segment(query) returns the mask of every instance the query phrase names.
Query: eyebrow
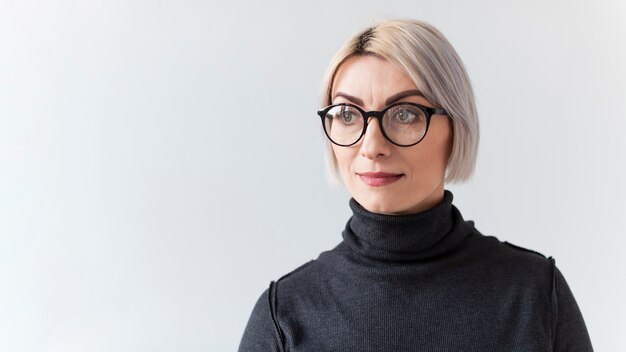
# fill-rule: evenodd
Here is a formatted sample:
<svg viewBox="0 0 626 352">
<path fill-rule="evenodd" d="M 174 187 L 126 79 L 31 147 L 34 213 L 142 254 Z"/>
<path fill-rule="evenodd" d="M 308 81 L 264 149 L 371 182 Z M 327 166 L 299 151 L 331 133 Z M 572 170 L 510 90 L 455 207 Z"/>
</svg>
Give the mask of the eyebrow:
<svg viewBox="0 0 626 352">
<path fill-rule="evenodd" d="M 389 105 L 402 99 L 411 96 L 417 96 L 424 97 L 422 93 L 418 90 L 412 89 L 414 90 L 409 90 L 397 93 L 388 98 L 384 104 Z"/>
<path fill-rule="evenodd" d="M 358 98 L 342 92 L 337 92 L 333 98 L 331 99 L 334 100 L 338 97 L 342 97 L 350 101 L 351 102 L 356 104 L 362 106 L 364 105 L 363 100 L 362 100 Z"/>
<path fill-rule="evenodd" d="M 411 90 L 403 91 L 395 94 L 390 97 L 386 100 L 385 105 L 389 105 L 402 99 L 411 96 L 417 96 L 424 97 L 422 93 L 418 90 L 413 89 Z M 363 106 L 364 105 L 363 100 L 345 93 L 341 92 L 337 92 L 332 100 L 338 97 L 342 97 L 348 100 L 353 103 Z"/>
</svg>

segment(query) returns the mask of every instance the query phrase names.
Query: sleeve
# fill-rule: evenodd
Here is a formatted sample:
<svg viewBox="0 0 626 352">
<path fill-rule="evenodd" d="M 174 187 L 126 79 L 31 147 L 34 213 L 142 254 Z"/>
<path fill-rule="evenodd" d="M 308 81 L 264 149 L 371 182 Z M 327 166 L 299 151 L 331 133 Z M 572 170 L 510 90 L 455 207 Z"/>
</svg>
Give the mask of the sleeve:
<svg viewBox="0 0 626 352">
<path fill-rule="evenodd" d="M 279 334 L 279 330 L 276 324 L 276 318 L 274 314 L 274 305 L 271 299 L 274 295 L 274 282 L 272 282 L 269 288 L 264 291 L 259 298 L 256 303 L 247 324 L 241 341 L 238 350 L 240 352 L 254 352 L 258 351 L 269 352 L 283 352 L 281 337 Z"/>
<path fill-rule="evenodd" d="M 592 352 L 593 350 L 588 332 L 583 317 L 572 293 L 564 277 L 558 268 L 554 264 L 553 260 L 553 302 L 553 309 L 554 335 L 554 351 L 559 352 Z"/>
</svg>

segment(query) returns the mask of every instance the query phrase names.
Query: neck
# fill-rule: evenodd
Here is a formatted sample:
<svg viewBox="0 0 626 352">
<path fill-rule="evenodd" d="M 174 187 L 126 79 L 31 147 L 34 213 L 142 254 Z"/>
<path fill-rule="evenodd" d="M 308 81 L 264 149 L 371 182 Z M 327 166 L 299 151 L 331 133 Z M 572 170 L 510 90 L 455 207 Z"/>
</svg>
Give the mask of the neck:
<svg viewBox="0 0 626 352">
<path fill-rule="evenodd" d="M 445 190 L 440 201 L 428 210 L 406 215 L 391 215 L 371 212 L 360 205 L 355 199 L 351 198 L 349 204 L 354 214 L 349 220 L 343 233 L 344 242 L 356 252 L 368 258 L 387 261 L 403 261 L 421 259 L 437 255 L 449 250 L 468 234 L 467 228 L 459 211 L 452 203 L 453 196 L 450 191 Z"/>
</svg>

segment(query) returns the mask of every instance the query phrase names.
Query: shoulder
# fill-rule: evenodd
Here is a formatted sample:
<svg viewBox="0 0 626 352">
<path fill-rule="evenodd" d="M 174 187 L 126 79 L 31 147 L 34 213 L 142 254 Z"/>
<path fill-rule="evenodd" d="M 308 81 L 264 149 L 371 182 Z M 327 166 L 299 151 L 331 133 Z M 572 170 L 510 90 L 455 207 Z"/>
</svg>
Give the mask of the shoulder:
<svg viewBox="0 0 626 352">
<path fill-rule="evenodd" d="M 276 310 L 276 302 L 280 293 L 280 297 L 288 297 L 297 296 L 296 288 L 306 290 L 311 288 L 313 282 L 317 276 L 315 273 L 316 269 L 316 260 L 310 260 L 293 270 L 285 274 L 276 280 L 272 280 L 267 287 L 262 293 L 257 300 L 254 311 L 260 316 L 271 315 L 275 320 Z"/>
<path fill-rule="evenodd" d="M 472 262 L 485 270 L 486 274 L 490 274 L 491 278 L 496 279 L 503 280 L 510 283 L 515 282 L 521 285 L 527 285 L 532 283 L 532 286 L 540 286 L 545 289 L 549 288 L 553 281 L 555 263 L 553 257 L 548 257 L 537 250 L 518 245 L 507 241 L 502 241 L 493 236 L 485 236 L 476 231 L 476 235 L 472 237 L 468 244 L 467 261 Z"/>
<path fill-rule="evenodd" d="M 276 280 L 271 282 L 283 293 L 297 294 L 297 291 L 306 292 L 314 289 L 321 280 L 323 280 L 322 273 L 319 263 L 316 259 L 313 259 L 286 273 Z"/>
<path fill-rule="evenodd" d="M 331 249 L 323 252 L 315 259 L 312 259 L 292 270 L 286 273 L 273 282 L 280 288 L 280 291 L 292 294 L 301 293 L 311 293 L 312 290 L 319 289 L 319 285 L 324 285 L 332 274 L 329 273 L 329 262 L 335 262 L 337 259 L 338 251 L 342 246 L 341 242 Z"/>
<path fill-rule="evenodd" d="M 552 260 L 548 257 L 537 250 L 518 245 L 505 240 L 503 241 L 497 237 L 484 235 L 474 228 L 474 232 L 467 244 L 467 247 L 472 254 L 483 258 L 500 262 L 518 263 L 522 263 L 530 265 L 544 265 Z"/>
<path fill-rule="evenodd" d="M 548 257 L 538 251 L 531 249 L 505 241 L 501 241 L 498 246 L 502 256 L 512 263 L 522 264 L 526 266 L 534 267 L 537 266 L 541 268 L 547 269 L 551 268 L 553 260 L 552 257 Z"/>
<path fill-rule="evenodd" d="M 492 280 L 498 277 L 516 277 L 525 280 L 538 280 L 544 282 L 552 275 L 552 271 L 553 261 L 552 257 L 548 257 L 535 248 L 531 248 L 506 240 L 502 240 L 495 236 L 483 235 L 475 226 L 458 251 L 457 256 L 460 263 L 481 270 L 487 275 L 492 276 Z"/>
<path fill-rule="evenodd" d="M 312 259 L 307 262 L 288 272 L 270 283 L 270 299 L 275 299 L 282 302 L 282 308 L 289 307 L 294 310 L 300 308 L 305 309 L 308 307 L 323 303 L 327 298 L 329 291 L 332 291 L 331 286 L 338 283 L 342 284 L 342 280 L 338 276 L 334 268 L 342 265 L 337 263 L 338 249 L 342 246 L 339 243 L 335 248 L 322 252 L 316 259 Z"/>
<path fill-rule="evenodd" d="M 276 282 L 285 282 L 309 276 L 316 270 L 316 261 L 317 260 L 313 259 L 286 273 L 276 280 Z"/>
<path fill-rule="evenodd" d="M 502 241 L 501 243 L 505 246 L 506 246 L 513 250 L 512 252 L 516 254 L 516 255 L 523 256 L 527 258 L 533 258 L 530 260 L 540 260 L 542 261 L 548 259 L 546 256 L 541 253 L 540 252 L 523 247 L 514 244 L 507 241 Z"/>
</svg>

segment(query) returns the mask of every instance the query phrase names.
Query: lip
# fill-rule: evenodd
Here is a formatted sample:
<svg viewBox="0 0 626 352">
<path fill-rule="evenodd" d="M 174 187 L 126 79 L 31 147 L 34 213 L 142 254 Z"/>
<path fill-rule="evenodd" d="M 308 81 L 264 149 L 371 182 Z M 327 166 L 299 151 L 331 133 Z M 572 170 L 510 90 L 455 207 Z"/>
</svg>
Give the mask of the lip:
<svg viewBox="0 0 626 352">
<path fill-rule="evenodd" d="M 366 184 L 372 186 L 382 186 L 390 184 L 400 179 L 404 174 L 398 174 L 382 172 L 367 172 L 365 173 L 357 173 L 360 179 Z"/>
</svg>

